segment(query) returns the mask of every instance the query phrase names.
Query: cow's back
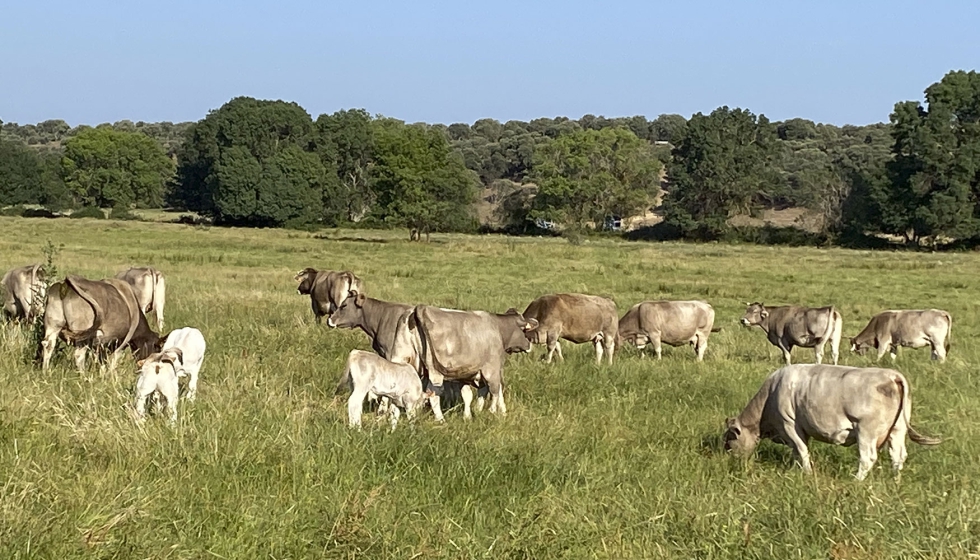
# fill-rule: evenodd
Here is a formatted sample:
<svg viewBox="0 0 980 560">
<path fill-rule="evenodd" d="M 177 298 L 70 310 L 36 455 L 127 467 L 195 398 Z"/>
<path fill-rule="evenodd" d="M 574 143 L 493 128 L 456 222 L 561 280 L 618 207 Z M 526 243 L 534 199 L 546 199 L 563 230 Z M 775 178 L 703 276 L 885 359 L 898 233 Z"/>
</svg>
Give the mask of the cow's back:
<svg viewBox="0 0 980 560">
<path fill-rule="evenodd" d="M 415 312 L 426 368 L 434 369 L 449 378 L 477 373 L 488 363 L 499 364 L 503 359 L 504 350 L 499 330 L 488 313 L 479 311 L 464 311 L 443 309 L 424 305 L 415 308 Z"/>
</svg>

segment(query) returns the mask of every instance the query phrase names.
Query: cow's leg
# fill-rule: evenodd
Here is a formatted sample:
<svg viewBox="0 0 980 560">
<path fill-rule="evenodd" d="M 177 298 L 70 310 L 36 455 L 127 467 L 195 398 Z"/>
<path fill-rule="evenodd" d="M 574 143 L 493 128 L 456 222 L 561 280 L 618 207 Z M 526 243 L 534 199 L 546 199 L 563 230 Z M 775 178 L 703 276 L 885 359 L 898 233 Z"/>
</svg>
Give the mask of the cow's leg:
<svg viewBox="0 0 980 560">
<path fill-rule="evenodd" d="M 707 343 L 707 337 L 700 335 L 699 334 L 695 342 L 695 348 L 696 358 L 699 362 L 703 361 L 704 355 L 706 351 Z"/>
<path fill-rule="evenodd" d="M 823 360 L 824 351 L 826 342 L 826 339 L 821 339 L 814 348 L 816 360 L 816 364 L 821 364 Z"/>
<path fill-rule="evenodd" d="M 616 344 L 615 337 L 604 336 L 603 342 L 605 346 L 606 354 L 609 365 L 612 365 L 613 361 L 614 354 L 616 349 Z"/>
<path fill-rule="evenodd" d="M 41 343 L 42 351 L 42 371 L 46 371 L 50 367 L 50 362 L 57 344 L 58 335 L 58 331 L 49 331 L 47 329 Z"/>
<path fill-rule="evenodd" d="M 797 460 L 800 464 L 804 472 L 808 474 L 812 472 L 807 443 L 807 438 L 799 432 L 794 422 L 787 422 L 784 426 L 784 431 L 787 435 L 794 450 Z"/>
<path fill-rule="evenodd" d="M 118 362 L 122 354 L 122 348 L 119 348 L 112 352 L 109 358 L 107 369 L 108 373 L 115 373 Z"/>
<path fill-rule="evenodd" d="M 597 365 L 601 365 L 601 362 L 603 354 L 603 338 L 600 336 L 594 339 L 594 344 L 596 352 L 596 361 Z"/>
<path fill-rule="evenodd" d="M 160 391 L 166 399 L 167 403 L 167 408 L 170 426 L 176 425 L 177 419 L 177 404 L 179 397 L 179 386 L 177 378 L 173 377 L 161 385 Z"/>
<path fill-rule="evenodd" d="M 792 346 L 786 346 L 780 345 L 779 347 L 782 352 L 784 359 L 785 365 L 791 365 L 791 354 Z"/>
<path fill-rule="evenodd" d="M 464 419 L 469 420 L 472 418 L 471 405 L 473 398 L 473 388 L 467 384 L 463 384 L 460 389 L 460 395 L 464 405 L 464 412 L 463 410 Z"/>
<path fill-rule="evenodd" d="M 860 458 L 859 461 L 859 468 L 855 476 L 857 480 L 864 480 L 870 471 L 877 459 L 877 436 L 869 431 L 871 430 L 864 430 L 859 424 L 858 429 L 858 436 L 857 440 Z"/>
<path fill-rule="evenodd" d="M 146 401 L 149 395 L 156 391 L 155 383 L 152 383 L 141 374 L 137 381 L 136 388 L 137 397 L 135 403 L 135 409 L 137 421 L 141 422 L 145 420 L 146 410 Z"/>
<path fill-rule="evenodd" d="M 194 401 L 196 397 L 199 370 L 196 366 L 188 372 L 189 379 L 188 382 L 188 390 L 186 396 L 187 400 Z"/>
<path fill-rule="evenodd" d="M 74 351 L 74 359 L 76 367 L 81 373 L 85 373 L 85 368 L 86 358 L 88 350 L 88 346 L 77 346 Z"/>
<path fill-rule="evenodd" d="M 931 340 L 932 348 L 932 354 L 931 356 L 932 360 L 937 360 L 941 363 L 944 363 L 946 359 L 946 351 L 944 341 L 943 339 L 937 340 Z"/>
<path fill-rule="evenodd" d="M 659 335 L 655 336 L 651 335 L 650 338 L 650 343 L 653 347 L 657 360 L 662 360 L 662 341 Z"/>
<path fill-rule="evenodd" d="M 893 469 L 896 477 L 900 477 L 900 473 L 907 457 L 906 440 L 907 430 L 907 426 L 902 417 L 893 427 L 888 437 L 889 452 Z"/>
<path fill-rule="evenodd" d="M 393 404 L 392 404 L 389 411 L 391 431 L 393 432 L 396 428 L 398 421 L 400 413 L 399 407 Z"/>
<path fill-rule="evenodd" d="M 441 409 L 441 397 L 437 394 L 432 394 L 429 398 L 430 408 L 432 409 L 436 422 L 444 422 L 444 418 L 443 413 Z"/>
<path fill-rule="evenodd" d="M 546 358 L 546 363 L 552 363 L 553 355 L 557 352 L 560 359 L 563 361 L 558 333 L 553 331 L 547 333 L 546 343 L 548 352 Z"/>
<path fill-rule="evenodd" d="M 363 409 L 363 403 L 367 393 L 368 392 L 355 386 L 354 390 L 348 400 L 348 425 L 351 427 L 361 428 L 361 417 Z"/>
<path fill-rule="evenodd" d="M 490 408 L 490 412 L 500 414 L 501 416 L 506 415 L 506 407 L 503 395 L 503 386 L 501 380 L 501 373 L 502 368 L 499 368 L 494 376 L 493 374 L 489 379 L 486 378 L 492 398 Z"/>
<path fill-rule="evenodd" d="M 477 389 L 477 394 L 475 410 L 477 412 L 482 412 L 485 405 L 485 402 L 490 394 L 487 384 L 484 381 Z"/>
</svg>

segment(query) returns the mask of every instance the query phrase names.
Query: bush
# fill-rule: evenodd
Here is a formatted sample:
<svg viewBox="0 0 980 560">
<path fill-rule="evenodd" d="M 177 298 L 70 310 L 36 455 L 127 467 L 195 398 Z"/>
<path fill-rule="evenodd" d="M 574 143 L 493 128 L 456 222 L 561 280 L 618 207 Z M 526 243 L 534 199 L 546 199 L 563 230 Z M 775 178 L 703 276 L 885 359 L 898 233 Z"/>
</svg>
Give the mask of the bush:
<svg viewBox="0 0 980 560">
<path fill-rule="evenodd" d="M 139 215 L 133 213 L 129 208 L 123 207 L 116 207 L 111 210 L 110 218 L 114 220 L 135 221 L 142 219 Z"/>
<path fill-rule="evenodd" d="M 70 218 L 85 218 L 106 219 L 106 216 L 103 210 L 97 207 L 91 206 L 83 207 L 70 213 Z"/>
<path fill-rule="evenodd" d="M 741 242 L 765 245 L 810 246 L 817 247 L 831 245 L 832 239 L 826 234 L 809 232 L 792 226 L 777 227 L 770 224 L 760 227 L 731 227 L 723 234 L 722 239 L 729 242 Z"/>
<path fill-rule="evenodd" d="M 24 208 L 20 215 L 23 217 L 32 218 L 57 218 L 61 216 L 52 211 L 45 208 Z"/>
</svg>

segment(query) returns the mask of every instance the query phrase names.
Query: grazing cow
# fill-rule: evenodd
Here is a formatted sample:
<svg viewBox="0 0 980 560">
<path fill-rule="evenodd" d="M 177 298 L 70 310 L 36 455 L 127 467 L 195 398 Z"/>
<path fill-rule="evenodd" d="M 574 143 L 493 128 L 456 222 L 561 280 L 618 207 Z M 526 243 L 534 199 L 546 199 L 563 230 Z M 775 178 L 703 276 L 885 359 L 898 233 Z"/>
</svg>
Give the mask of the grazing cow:
<svg viewBox="0 0 980 560">
<path fill-rule="evenodd" d="M 47 371 L 59 336 L 75 347 L 75 361 L 79 371 L 84 371 L 86 354 L 89 347 L 113 347 L 108 369 L 113 372 L 123 347 L 130 347 L 137 359 L 143 359 L 153 352 L 159 343 L 159 336 L 151 330 L 129 284 L 119 279 L 107 279 L 95 281 L 72 275 L 51 286 L 47 293 L 44 316 L 44 336 L 41 343 L 42 353 L 42 369 Z"/>
<path fill-rule="evenodd" d="M 309 295 L 316 323 L 320 323 L 323 316 L 329 317 L 350 294 L 364 293 L 363 281 L 351 272 L 347 271 L 340 272 L 334 271 L 318 271 L 312 268 L 307 268 L 297 273 L 294 279 L 298 282 L 297 292 L 302 295 Z"/>
<path fill-rule="evenodd" d="M 711 305 L 700 301 L 647 301 L 635 305 L 620 319 L 618 329 L 621 340 L 634 343 L 641 352 L 648 343 L 653 345 L 657 358 L 662 356 L 662 343 L 677 346 L 690 343 L 694 348 L 698 361 L 702 361 L 710 333 L 722 330 L 713 328 L 715 313 Z"/>
<path fill-rule="evenodd" d="M 726 431 L 723 437 L 726 450 L 746 454 L 752 453 L 761 437 L 792 447 L 804 471 L 810 474 L 811 468 L 807 444 L 811 439 L 844 446 L 858 445 L 860 460 L 856 478 L 863 481 L 877 459 L 878 450 L 888 441 L 892 464 L 897 476 L 907 457 L 905 438 L 907 432 L 913 441 L 921 445 L 937 445 L 941 440 L 920 435 L 911 425 L 911 404 L 909 383 L 901 373 L 888 369 L 806 364 L 786 366 L 773 372 L 738 417 L 726 420 Z"/>
<path fill-rule="evenodd" d="M 791 364 L 791 351 L 794 346 L 815 348 L 816 364 L 822 363 L 825 343 L 830 340 L 832 359 L 835 366 L 838 362 L 842 323 L 841 314 L 832 306 L 817 308 L 810 308 L 794 306 L 767 307 L 758 302 L 749 304 L 741 322 L 746 327 L 759 326 L 767 335 L 769 341 L 781 350 L 787 365 Z"/>
<path fill-rule="evenodd" d="M 422 370 L 434 387 L 442 387 L 444 379 L 460 381 L 470 385 L 486 383 L 492 398 L 490 410 L 501 415 L 506 414 L 506 407 L 503 397 L 503 366 L 507 352 L 530 352 L 531 344 L 525 332 L 538 326 L 537 320 L 525 318 L 513 308 L 502 314 L 494 314 L 481 311 L 464 311 L 443 309 L 424 305 L 416 307 L 413 316 L 421 344 Z M 430 395 L 430 402 L 437 421 L 443 421 L 439 395 Z M 464 402 L 464 417 L 470 418 L 471 388 L 465 387 L 461 392 Z"/>
<path fill-rule="evenodd" d="M 360 427 L 364 399 L 370 393 L 390 399 L 391 404 L 388 408 L 392 432 L 396 427 L 400 413 L 399 407 L 404 408 L 409 419 L 413 419 L 418 406 L 424 401 L 421 380 L 417 370 L 410 364 L 392 362 L 373 353 L 354 349 L 350 352 L 344 373 L 337 386 L 336 393 L 340 392 L 346 386 L 350 388 L 351 394 L 348 400 L 348 422 L 351 427 Z"/>
<path fill-rule="evenodd" d="M 45 296 L 44 270 L 42 264 L 34 264 L 7 271 L 0 281 L 0 288 L 4 292 L 3 307 L 4 314 L 12 319 L 23 319 L 29 321 L 40 311 L 40 306 Z"/>
<path fill-rule="evenodd" d="M 172 349 L 179 351 L 181 358 L 177 373 L 179 377 L 188 376 L 188 382 L 186 398 L 191 401 L 195 400 L 198 382 L 199 372 L 202 365 L 206 348 L 206 342 L 200 330 L 190 327 L 186 327 L 169 332 L 165 337 L 161 337 L 162 345 L 162 352 L 166 352 Z"/>
<path fill-rule="evenodd" d="M 166 400 L 170 424 L 175 424 L 177 420 L 177 406 L 179 391 L 179 385 L 178 378 L 182 376 L 182 359 L 181 350 L 177 348 L 170 348 L 161 352 L 152 354 L 137 363 L 140 373 L 136 383 L 136 398 L 135 407 L 137 420 L 141 422 L 145 419 L 147 398 L 155 392 L 159 392 Z"/>
<path fill-rule="evenodd" d="M 151 267 L 138 267 L 119 272 L 115 277 L 129 283 L 133 289 L 140 307 L 145 315 L 154 310 L 158 329 L 161 333 L 164 328 L 164 313 L 166 285 L 164 275 L 156 269 Z"/>
<path fill-rule="evenodd" d="M 598 296 L 569 293 L 542 296 L 531 302 L 522 315 L 527 319 L 537 319 L 538 327 L 527 332 L 529 339 L 536 344 L 547 344 L 548 352 L 546 360 L 550 364 L 556 350 L 560 360 L 564 360 L 559 341 L 560 337 L 577 344 L 592 342 L 596 350 L 596 363 L 601 363 L 604 347 L 611 365 L 618 338 L 618 312 L 615 304 L 611 299 Z"/>
<path fill-rule="evenodd" d="M 936 309 L 928 310 L 892 310 L 882 312 L 874 316 L 860 334 L 851 339 L 851 350 L 860 354 L 872 347 L 877 349 L 877 360 L 879 360 L 888 351 L 894 362 L 899 346 L 918 348 L 930 344 L 932 350 L 931 359 L 945 362 L 947 351 L 947 344 L 951 337 L 952 318 L 948 312 Z"/>
</svg>

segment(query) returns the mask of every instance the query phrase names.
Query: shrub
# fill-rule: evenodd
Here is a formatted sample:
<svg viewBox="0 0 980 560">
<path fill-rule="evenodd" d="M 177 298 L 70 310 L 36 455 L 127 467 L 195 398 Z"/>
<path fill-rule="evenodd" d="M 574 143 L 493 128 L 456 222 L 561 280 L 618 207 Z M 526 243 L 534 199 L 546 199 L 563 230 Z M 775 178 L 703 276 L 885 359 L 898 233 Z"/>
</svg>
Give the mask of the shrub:
<svg viewBox="0 0 980 560">
<path fill-rule="evenodd" d="M 70 214 L 70 218 L 85 218 L 106 219 L 106 216 L 103 210 L 97 207 L 91 206 L 87 206 L 74 211 Z"/>
</svg>

